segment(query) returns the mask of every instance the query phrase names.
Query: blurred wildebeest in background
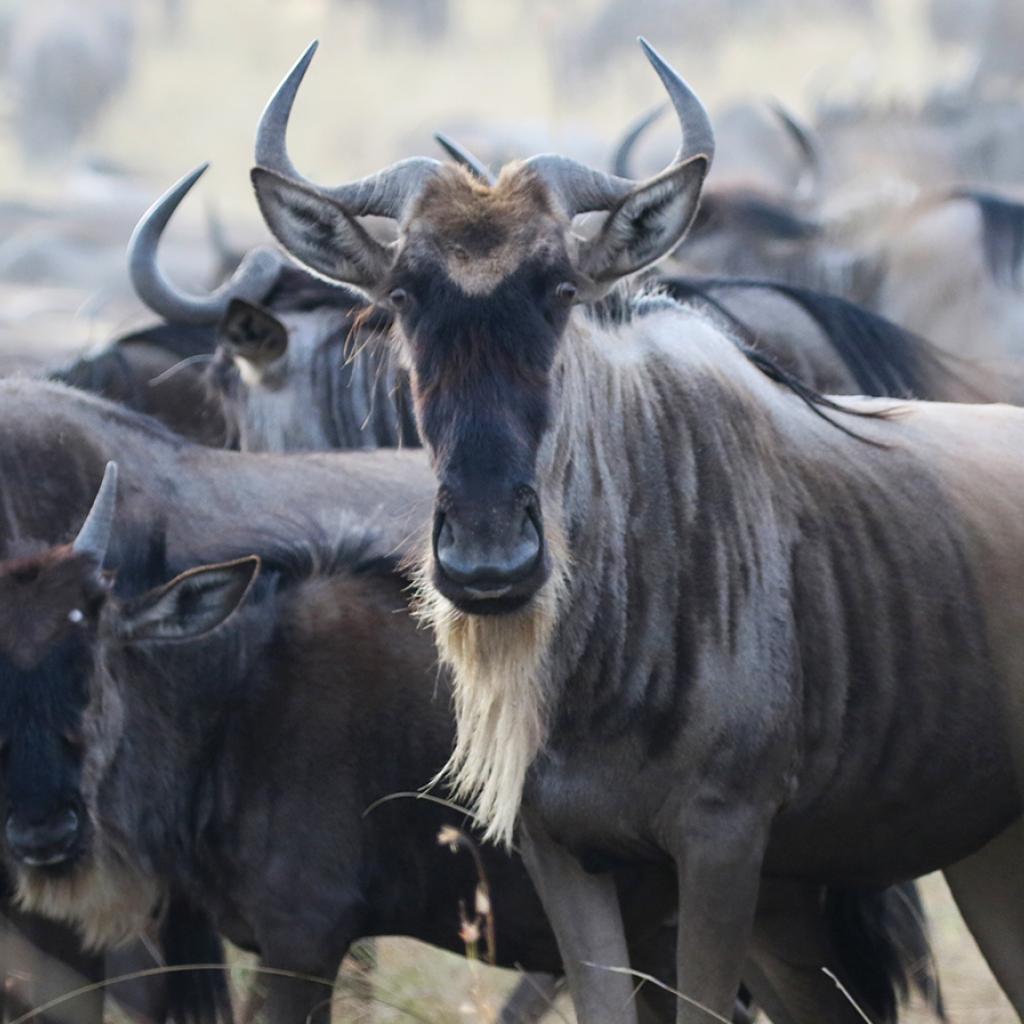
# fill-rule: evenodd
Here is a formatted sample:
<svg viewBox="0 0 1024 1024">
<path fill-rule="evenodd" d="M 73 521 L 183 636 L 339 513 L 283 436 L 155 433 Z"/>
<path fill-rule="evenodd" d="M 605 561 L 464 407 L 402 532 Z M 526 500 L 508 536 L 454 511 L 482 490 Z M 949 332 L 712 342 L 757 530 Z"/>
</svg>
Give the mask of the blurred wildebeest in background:
<svg viewBox="0 0 1024 1024">
<path fill-rule="evenodd" d="M 246 450 L 273 451 L 418 446 L 405 372 L 398 367 L 388 346 L 379 343 L 390 325 L 390 317 L 371 306 L 352 290 L 326 283 L 265 250 L 248 252 L 230 279 L 209 295 L 190 294 L 173 285 L 157 264 L 157 247 L 171 216 L 202 172 L 202 167 L 181 179 L 152 206 L 136 227 L 128 249 L 132 276 L 139 298 L 166 321 L 165 331 L 172 335 L 182 324 L 190 325 L 212 356 L 204 377 L 210 392 L 197 407 L 213 406 L 211 416 L 224 430 L 224 442 Z M 185 423 L 185 433 L 197 436 Z"/>
<path fill-rule="evenodd" d="M 671 276 L 657 279 L 668 294 L 702 311 L 752 352 L 767 357 L 798 380 L 820 393 L 956 401 L 984 401 L 990 398 L 982 388 L 992 382 L 967 373 L 964 366 L 946 359 L 942 351 L 896 324 L 838 297 L 779 282 L 738 278 L 684 278 Z"/>
<path fill-rule="evenodd" d="M 648 0 L 641 7 L 629 0 L 604 0 L 595 15 L 582 25 L 579 17 L 572 19 L 571 26 L 553 46 L 553 61 L 561 84 L 580 84 L 605 69 L 626 50 L 639 31 L 660 40 L 662 44 L 698 57 L 711 54 L 741 28 L 762 25 L 780 26 L 788 21 L 805 18 L 843 16 L 863 19 L 873 17 L 876 0 L 719 0 L 715 3 L 681 4 L 676 0 Z"/>
<path fill-rule="evenodd" d="M 220 403 L 211 398 L 202 374 L 215 349 L 215 334 L 211 327 L 163 324 L 119 337 L 99 351 L 81 357 L 49 374 L 50 379 L 99 395 L 155 417 L 184 437 L 205 444 L 221 447 L 227 446 L 232 435 L 222 413 Z"/>
<path fill-rule="evenodd" d="M 8 64 L 8 82 L 14 105 L 14 130 L 26 163 L 52 163 L 65 160 L 95 126 L 129 79 L 132 70 L 135 36 L 134 14 L 130 0 L 23 0 L 11 31 Z"/>
<path fill-rule="evenodd" d="M 368 0 L 333 0 L 337 5 L 349 7 L 358 2 L 362 3 L 372 11 L 376 29 L 391 38 L 400 38 L 404 33 L 419 43 L 435 43 L 443 39 L 449 29 L 451 21 L 450 0 Z"/>
<path fill-rule="evenodd" d="M 959 0 L 930 0 L 927 11 L 929 27 L 937 41 L 970 47 L 973 52 L 972 70 L 965 84 L 969 92 L 976 95 L 994 87 L 1019 87 L 1022 81 L 1022 70 L 1019 56 L 1021 40 L 1024 36 L 1024 8 L 1014 0 L 974 0 L 970 4 Z"/>
</svg>

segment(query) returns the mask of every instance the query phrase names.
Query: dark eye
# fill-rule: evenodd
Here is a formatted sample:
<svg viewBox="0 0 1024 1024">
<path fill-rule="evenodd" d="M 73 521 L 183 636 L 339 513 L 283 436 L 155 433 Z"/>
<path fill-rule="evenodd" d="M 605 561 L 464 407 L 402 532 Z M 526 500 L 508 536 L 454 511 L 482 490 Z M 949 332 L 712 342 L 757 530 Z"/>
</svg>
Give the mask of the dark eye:
<svg viewBox="0 0 1024 1024">
<path fill-rule="evenodd" d="M 393 308 L 400 311 L 404 308 L 408 300 L 408 294 L 406 290 L 402 288 L 395 288 L 389 293 L 388 298 Z"/>
<path fill-rule="evenodd" d="M 557 299 L 566 304 L 572 303 L 575 299 L 578 292 L 578 288 L 573 282 L 567 281 L 563 281 L 556 286 L 554 293 Z"/>
</svg>

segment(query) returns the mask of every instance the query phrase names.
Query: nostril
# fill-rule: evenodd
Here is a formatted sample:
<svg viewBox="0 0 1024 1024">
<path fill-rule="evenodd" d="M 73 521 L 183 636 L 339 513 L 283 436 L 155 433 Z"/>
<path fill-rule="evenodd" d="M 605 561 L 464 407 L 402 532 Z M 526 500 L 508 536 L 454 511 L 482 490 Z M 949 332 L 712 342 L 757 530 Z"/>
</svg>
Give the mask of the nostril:
<svg viewBox="0 0 1024 1024">
<path fill-rule="evenodd" d="M 67 808 L 48 819 L 37 822 L 26 822 L 13 814 L 8 816 L 5 825 L 6 839 L 13 853 L 20 859 L 29 864 L 53 864 L 64 860 L 77 839 L 80 828 L 80 816 L 75 808 Z"/>
<path fill-rule="evenodd" d="M 78 812 L 73 808 L 69 808 L 64 812 L 62 824 L 59 827 L 59 831 L 62 831 L 65 836 L 73 836 L 78 833 L 80 820 Z"/>
<path fill-rule="evenodd" d="M 442 522 L 438 535 L 438 544 L 446 548 L 450 548 L 454 543 L 454 535 L 449 521 L 445 518 Z"/>
<path fill-rule="evenodd" d="M 520 539 L 513 552 L 510 561 L 510 575 L 517 576 L 525 575 L 532 569 L 540 554 L 541 543 L 540 536 L 532 515 L 528 513 L 523 516 L 520 533 Z"/>
</svg>

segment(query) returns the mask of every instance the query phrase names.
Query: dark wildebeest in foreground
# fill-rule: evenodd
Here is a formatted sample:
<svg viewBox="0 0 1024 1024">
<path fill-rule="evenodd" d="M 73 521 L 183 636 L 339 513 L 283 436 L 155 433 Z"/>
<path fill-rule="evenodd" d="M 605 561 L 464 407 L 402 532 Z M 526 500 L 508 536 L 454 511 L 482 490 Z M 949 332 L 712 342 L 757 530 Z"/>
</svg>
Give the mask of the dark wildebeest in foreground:
<svg viewBox="0 0 1024 1024">
<path fill-rule="evenodd" d="M 158 543 L 131 543 L 134 524 L 114 526 L 117 471 L 112 463 L 76 541 L 0 563 L 0 667 L 5 672 L 0 730 L 9 752 L 0 776 L 9 822 L 34 821 L 32 845 L 11 844 L 11 869 L 25 900 L 78 923 L 95 942 L 143 928 L 168 888 L 202 905 L 232 942 L 259 953 L 264 965 L 302 976 L 265 978 L 267 1019 L 281 1023 L 312 1018 L 328 1004 L 328 990 L 350 941 L 363 934 L 406 934 L 459 950 L 459 905 L 471 905 L 478 875 L 469 858 L 454 863 L 434 839 L 454 815 L 434 802 L 395 803 L 386 797 L 414 790 L 443 766 L 454 739 L 448 679 L 435 677 L 433 646 L 405 608 L 405 580 L 360 527 L 329 544 L 265 536 L 259 556 L 225 550 L 226 561 L 189 569 L 169 582 Z M 812 956 L 829 965 L 876 1009 L 895 1004 L 897 989 L 928 955 L 915 904 L 854 891 L 823 893 L 819 935 L 772 934 L 776 957 Z M 497 961 L 552 971 L 560 969 L 556 945 L 520 861 L 485 844 L 481 850 L 498 930 Z M 664 976 L 673 937 L 659 920 L 666 907 L 646 902 L 643 878 L 619 872 L 637 963 Z M 651 1021 L 672 1019 L 675 998 L 652 989 Z M 47 828 L 45 857 L 38 837 Z M 866 953 L 889 958 L 876 965 Z"/>
<path fill-rule="evenodd" d="M 408 360 L 418 424 L 438 481 L 432 536 L 421 565 L 424 609 L 453 673 L 458 738 L 449 773 L 500 841 L 516 832 L 557 935 L 580 1020 L 586 1024 L 633 1021 L 630 977 L 610 969 L 630 962 L 609 867 L 622 862 L 659 864 L 674 872 L 679 924 L 677 958 L 680 1022 L 728 1012 L 757 927 L 754 912 L 763 879 L 786 878 L 794 898 L 785 910 L 799 920 L 799 893 L 823 882 L 884 884 L 942 868 L 991 967 L 1018 1012 L 1024 1011 L 1024 874 L 1020 856 L 1019 699 L 1024 683 L 1024 465 L 1024 411 L 1006 407 L 846 399 L 842 405 L 794 394 L 741 354 L 728 336 L 693 311 L 638 295 L 615 324 L 594 322 L 585 305 L 676 248 L 695 213 L 713 150 L 712 127 L 700 102 L 672 69 L 646 47 L 679 117 L 684 138 L 676 161 L 646 182 L 617 179 L 553 155 L 506 167 L 494 187 L 426 158 L 409 159 L 357 182 L 324 189 L 301 177 L 285 150 L 287 117 L 313 51 L 301 58 L 266 108 L 257 137 L 254 185 L 267 223 L 289 251 L 322 275 L 353 284 L 396 311 L 395 339 Z M 782 966 L 794 987 L 828 1000 L 831 981 L 801 963 Z M 392 217 L 399 231 L 392 247 L 371 240 L 359 221 L 365 215 Z M 574 214 L 607 211 L 602 230 L 586 241 L 570 232 Z M 830 1020 L 856 1017 L 835 993 Z"/>
</svg>

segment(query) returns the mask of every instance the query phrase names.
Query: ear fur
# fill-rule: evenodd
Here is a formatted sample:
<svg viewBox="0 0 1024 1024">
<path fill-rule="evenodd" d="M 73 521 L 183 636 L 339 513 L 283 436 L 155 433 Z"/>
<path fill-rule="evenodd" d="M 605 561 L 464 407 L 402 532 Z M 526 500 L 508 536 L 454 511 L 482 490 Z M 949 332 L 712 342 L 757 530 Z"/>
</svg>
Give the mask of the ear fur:
<svg viewBox="0 0 1024 1024">
<path fill-rule="evenodd" d="M 685 236 L 697 213 L 701 191 L 709 166 L 707 157 L 697 156 L 657 177 L 626 196 L 610 214 L 596 237 L 581 244 L 578 261 L 580 271 L 599 287 L 648 267 L 675 249 Z"/>
<path fill-rule="evenodd" d="M 374 239 L 357 218 L 346 211 L 336 202 L 305 186 L 264 168 L 257 167 L 250 172 L 259 207 L 270 230 L 290 255 L 312 272 L 331 281 L 352 285 L 374 296 L 390 270 L 394 257 L 393 249 Z"/>
<path fill-rule="evenodd" d="M 180 641 L 196 639 L 218 628 L 243 604 L 260 570 L 261 560 L 255 555 L 229 562 L 197 567 L 179 575 L 169 582 L 141 596 L 124 609 L 118 625 L 118 635 L 125 642 Z"/>
</svg>

